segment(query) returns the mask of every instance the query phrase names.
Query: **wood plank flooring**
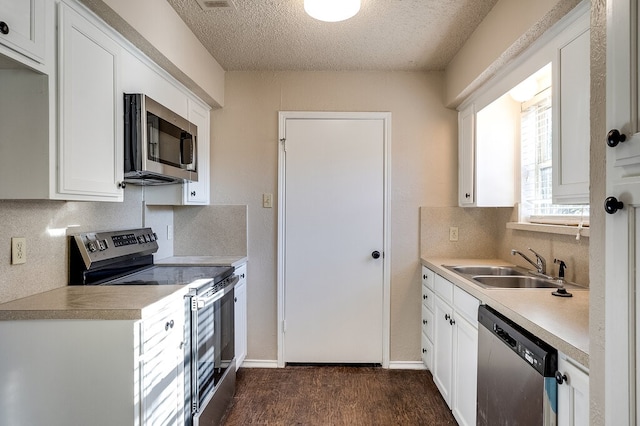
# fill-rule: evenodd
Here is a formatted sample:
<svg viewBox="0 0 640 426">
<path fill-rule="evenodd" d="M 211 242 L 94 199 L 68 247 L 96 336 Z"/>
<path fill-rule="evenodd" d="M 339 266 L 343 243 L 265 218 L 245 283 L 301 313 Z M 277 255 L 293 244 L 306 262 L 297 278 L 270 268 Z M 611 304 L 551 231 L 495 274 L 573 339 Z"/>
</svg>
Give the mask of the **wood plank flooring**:
<svg viewBox="0 0 640 426">
<path fill-rule="evenodd" d="M 367 425 L 456 425 L 454 418 L 433 382 L 431 374 L 423 370 L 391 370 L 373 367 L 329 366 L 295 366 L 282 369 L 239 369 L 237 377 L 236 394 L 222 422 L 223 426 L 250 425 Z"/>
</svg>

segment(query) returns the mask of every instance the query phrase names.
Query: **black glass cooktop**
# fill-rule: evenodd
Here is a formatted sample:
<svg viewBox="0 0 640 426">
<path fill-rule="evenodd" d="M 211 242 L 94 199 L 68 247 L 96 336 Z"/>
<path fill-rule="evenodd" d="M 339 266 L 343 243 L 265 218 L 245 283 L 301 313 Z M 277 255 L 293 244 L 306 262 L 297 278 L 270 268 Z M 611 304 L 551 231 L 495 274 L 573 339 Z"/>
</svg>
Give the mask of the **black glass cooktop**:
<svg viewBox="0 0 640 426">
<path fill-rule="evenodd" d="M 207 279 L 212 280 L 216 283 L 224 279 L 233 273 L 234 268 L 227 266 L 153 266 L 153 267 L 118 278 L 104 283 L 103 285 L 186 285 L 200 279 Z"/>
</svg>

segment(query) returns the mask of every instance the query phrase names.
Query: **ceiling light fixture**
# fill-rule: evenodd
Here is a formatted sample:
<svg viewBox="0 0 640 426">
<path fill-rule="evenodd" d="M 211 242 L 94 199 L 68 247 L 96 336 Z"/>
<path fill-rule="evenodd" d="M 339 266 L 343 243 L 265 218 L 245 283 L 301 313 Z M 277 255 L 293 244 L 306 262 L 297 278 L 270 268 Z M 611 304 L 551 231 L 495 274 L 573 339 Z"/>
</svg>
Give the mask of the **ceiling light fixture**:
<svg viewBox="0 0 640 426">
<path fill-rule="evenodd" d="M 354 16 L 359 12 L 361 1 L 359 0 L 304 0 L 304 7 L 307 14 L 316 19 L 327 22 L 336 22 L 348 19 Z"/>
</svg>

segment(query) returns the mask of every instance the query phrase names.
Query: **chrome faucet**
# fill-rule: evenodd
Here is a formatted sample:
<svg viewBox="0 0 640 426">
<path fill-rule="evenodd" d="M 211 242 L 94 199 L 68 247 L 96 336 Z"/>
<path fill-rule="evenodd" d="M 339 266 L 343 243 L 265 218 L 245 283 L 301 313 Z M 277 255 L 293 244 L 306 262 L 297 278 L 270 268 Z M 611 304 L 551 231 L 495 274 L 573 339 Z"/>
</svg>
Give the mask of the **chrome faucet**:
<svg viewBox="0 0 640 426">
<path fill-rule="evenodd" d="M 534 262 L 528 257 L 524 254 L 518 250 L 514 249 L 511 250 L 511 254 L 514 255 L 518 254 L 522 257 L 529 263 L 536 268 L 536 271 L 540 274 L 546 274 L 546 262 L 544 258 L 532 249 L 528 248 L 531 252 L 533 252 L 536 257 L 536 262 Z"/>
</svg>

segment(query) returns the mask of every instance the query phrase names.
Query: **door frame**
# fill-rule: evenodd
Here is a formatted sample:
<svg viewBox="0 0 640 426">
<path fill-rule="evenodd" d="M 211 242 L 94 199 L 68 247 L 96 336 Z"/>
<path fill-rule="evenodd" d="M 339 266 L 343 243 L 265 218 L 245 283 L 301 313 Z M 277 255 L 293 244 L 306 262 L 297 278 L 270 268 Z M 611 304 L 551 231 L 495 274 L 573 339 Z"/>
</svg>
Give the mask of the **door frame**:
<svg viewBox="0 0 640 426">
<path fill-rule="evenodd" d="M 391 254 L 389 249 L 390 243 L 390 211 L 389 200 L 391 173 L 391 112 L 327 112 L 305 111 L 279 111 L 278 160 L 278 195 L 277 275 L 277 366 L 281 368 L 285 366 L 284 355 L 285 283 L 284 279 L 285 245 L 285 204 L 286 200 L 285 183 L 286 161 L 285 149 L 286 133 L 286 120 L 292 119 L 345 120 L 382 120 L 384 129 L 383 142 L 383 245 L 383 294 L 382 319 L 383 323 L 382 338 L 382 364 L 383 368 L 389 368 L 390 340 L 390 276 Z"/>
</svg>

